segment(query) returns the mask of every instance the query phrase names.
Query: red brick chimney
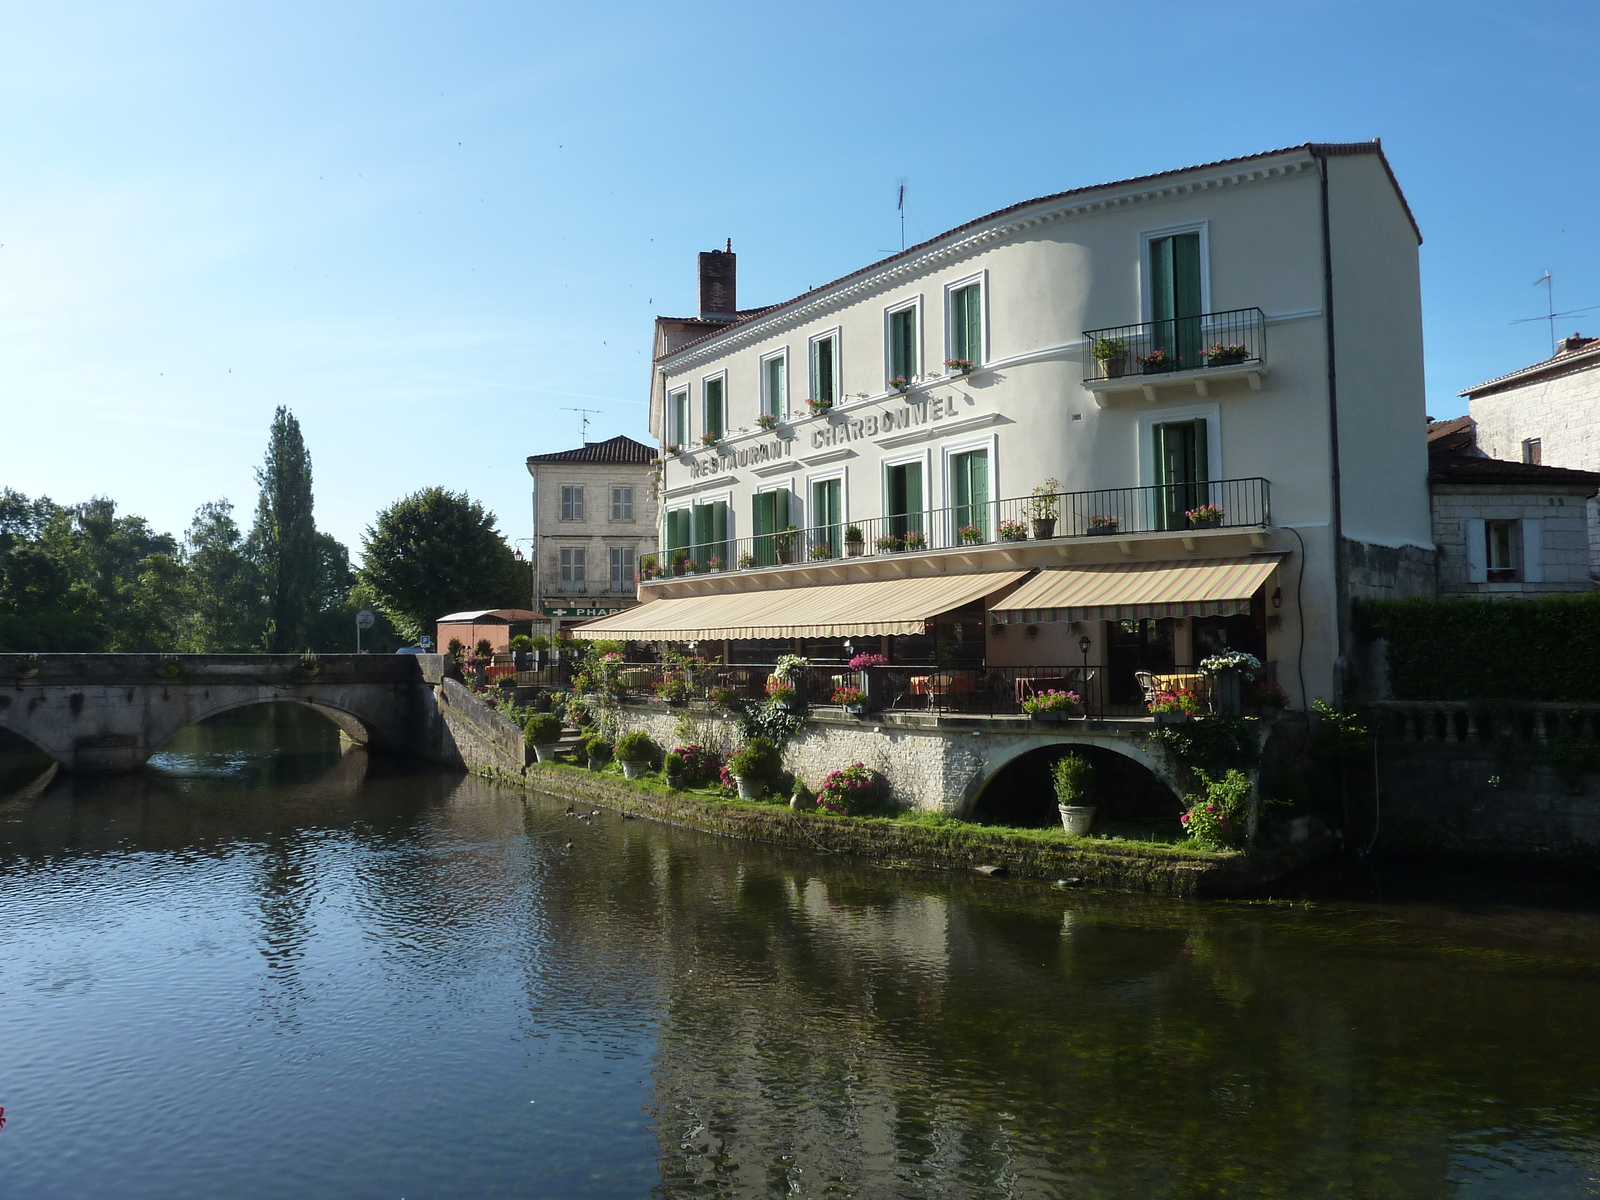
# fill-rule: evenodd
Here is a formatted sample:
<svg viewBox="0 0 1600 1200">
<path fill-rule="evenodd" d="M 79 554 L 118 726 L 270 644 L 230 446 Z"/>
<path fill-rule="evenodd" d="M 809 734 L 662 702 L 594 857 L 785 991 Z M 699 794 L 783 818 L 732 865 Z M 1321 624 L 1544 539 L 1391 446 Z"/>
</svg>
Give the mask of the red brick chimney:
<svg viewBox="0 0 1600 1200">
<path fill-rule="evenodd" d="M 701 252 L 698 257 L 699 275 L 699 300 L 700 318 L 733 320 L 737 312 L 736 277 L 736 256 L 731 250 L 731 238 L 724 251 Z"/>
<path fill-rule="evenodd" d="M 1560 339 L 1557 344 L 1557 353 L 1562 354 L 1574 352 L 1588 347 L 1600 340 L 1594 337 L 1585 337 L 1575 332 L 1571 337 Z M 701 294 L 704 296 L 704 289 Z"/>
</svg>

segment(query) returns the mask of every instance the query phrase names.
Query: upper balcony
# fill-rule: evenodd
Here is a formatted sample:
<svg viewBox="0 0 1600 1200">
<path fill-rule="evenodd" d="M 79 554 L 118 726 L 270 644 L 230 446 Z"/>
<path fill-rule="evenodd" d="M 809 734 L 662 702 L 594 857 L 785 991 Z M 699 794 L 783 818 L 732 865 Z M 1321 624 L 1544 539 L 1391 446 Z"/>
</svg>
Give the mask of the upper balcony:
<svg viewBox="0 0 1600 1200">
<path fill-rule="evenodd" d="M 661 566 L 641 573 L 641 596 L 645 597 L 909 575 L 1040 567 L 1071 561 L 1180 557 L 1205 550 L 1220 556 L 1263 547 L 1270 522 L 1270 483 L 1262 477 L 1075 492 L 1053 492 L 804 528 L 793 527 L 748 538 L 707 541 L 663 551 Z"/>
<path fill-rule="evenodd" d="M 1180 386 L 1192 388 L 1199 396 L 1207 396 L 1212 382 L 1245 378 L 1252 390 L 1259 390 L 1267 371 L 1266 318 L 1258 307 L 1085 331 L 1083 335 L 1088 354 L 1084 384 L 1102 408 L 1115 393 L 1141 392 L 1148 401 L 1156 400 L 1158 388 Z"/>
</svg>

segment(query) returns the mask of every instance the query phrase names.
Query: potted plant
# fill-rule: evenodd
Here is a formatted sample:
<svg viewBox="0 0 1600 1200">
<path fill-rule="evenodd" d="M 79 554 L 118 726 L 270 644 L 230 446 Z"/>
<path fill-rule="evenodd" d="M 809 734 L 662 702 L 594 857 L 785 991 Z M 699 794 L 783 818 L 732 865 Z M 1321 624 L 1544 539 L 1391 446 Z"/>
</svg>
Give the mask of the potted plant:
<svg viewBox="0 0 1600 1200">
<path fill-rule="evenodd" d="M 707 447 L 712 447 L 722 440 L 723 434 L 711 431 L 706 431 L 700 436 L 699 440 L 702 446 Z"/>
<path fill-rule="evenodd" d="M 850 525 L 845 529 L 844 540 L 848 557 L 857 557 L 862 556 L 865 546 L 865 538 L 862 529 L 856 525 Z"/>
<path fill-rule="evenodd" d="M 1217 342 L 1208 347 L 1203 353 L 1208 365 L 1213 367 L 1231 365 L 1243 362 L 1249 355 L 1248 347 L 1242 344 Z"/>
<path fill-rule="evenodd" d="M 725 566 L 725 560 L 719 556 L 711 556 L 707 561 L 706 567 L 708 572 L 722 572 Z"/>
<path fill-rule="evenodd" d="M 834 557 L 831 545 L 826 541 L 818 541 L 811 546 L 808 553 L 810 560 L 826 560 Z"/>
<path fill-rule="evenodd" d="M 712 704 L 719 708 L 730 711 L 736 710 L 739 703 L 739 695 L 736 689 L 726 686 L 719 686 L 710 691 L 709 698 Z"/>
<path fill-rule="evenodd" d="M 1219 528 L 1225 516 L 1225 511 L 1221 506 L 1207 503 L 1185 512 L 1191 528 L 1202 529 Z"/>
<path fill-rule="evenodd" d="M 298 662 L 297 669 L 300 674 L 305 677 L 315 677 L 320 671 L 320 663 L 315 653 L 308 649 Z"/>
<path fill-rule="evenodd" d="M 771 414 L 762 414 L 756 418 L 755 423 L 758 428 L 764 430 L 770 430 L 776 427 L 779 423 L 779 418 Z"/>
<path fill-rule="evenodd" d="M 867 714 L 867 695 L 862 689 L 852 686 L 843 686 L 835 689 L 832 699 L 832 703 L 842 707 L 848 712 L 854 715 L 861 716 Z"/>
<path fill-rule="evenodd" d="M 1027 539 L 1028 533 L 1026 525 L 1021 521 L 1007 519 L 999 521 L 997 529 L 998 535 L 1001 541 L 1008 542 L 1019 542 Z"/>
<path fill-rule="evenodd" d="M 682 707 L 686 704 L 689 697 L 689 685 L 686 680 L 680 677 L 661 680 L 654 688 L 655 695 L 670 707 Z"/>
<path fill-rule="evenodd" d="M 656 555 L 643 555 L 638 561 L 638 575 L 640 580 L 647 580 L 655 578 L 660 572 L 659 560 Z"/>
<path fill-rule="evenodd" d="M 833 407 L 833 401 L 828 399 L 808 398 L 805 402 L 808 408 L 812 414 L 817 415 L 825 413 Z"/>
<path fill-rule="evenodd" d="M 670 456 L 679 454 L 683 451 L 683 447 L 679 444 L 675 443 L 665 444 L 663 449 L 665 454 Z"/>
<path fill-rule="evenodd" d="M 903 394 L 909 390 L 910 386 L 910 381 L 904 376 L 896 376 L 886 380 L 886 386 L 890 389 Z"/>
<path fill-rule="evenodd" d="M 1128 355 L 1128 348 L 1125 339 L 1119 337 L 1097 338 L 1091 352 L 1100 368 L 1101 378 L 1119 378 L 1125 374 Z"/>
<path fill-rule="evenodd" d="M 1114 535 L 1118 532 L 1120 525 L 1120 518 L 1115 516 L 1095 515 L 1090 518 L 1088 528 L 1088 534 L 1094 536 Z"/>
<path fill-rule="evenodd" d="M 740 554 L 737 561 L 738 569 L 752 569 L 757 565 L 756 560 L 753 554 L 747 551 Z"/>
<path fill-rule="evenodd" d="M 943 362 L 947 370 L 951 375 L 967 375 L 973 370 L 974 364 L 971 360 L 956 358 L 948 358 Z"/>
<path fill-rule="evenodd" d="M 681 790 L 686 786 L 684 757 L 680 751 L 675 750 L 664 756 L 663 769 L 666 785 L 673 790 Z"/>
<path fill-rule="evenodd" d="M 1176 362 L 1163 345 L 1137 358 L 1144 374 L 1168 372 L 1174 368 Z"/>
<path fill-rule="evenodd" d="M 768 688 L 769 699 L 775 708 L 787 711 L 793 710 L 796 706 L 798 695 L 797 689 L 793 686 L 785 683 L 779 683 Z"/>
<path fill-rule="evenodd" d="M 899 552 L 903 547 L 900 539 L 892 535 L 884 535 L 875 539 L 874 544 L 875 549 L 880 552 Z"/>
<path fill-rule="evenodd" d="M 538 763 L 554 761 L 564 726 L 560 718 L 550 713 L 536 713 L 528 718 L 524 726 L 524 743 L 533 749 Z"/>
<path fill-rule="evenodd" d="M 901 540 L 905 550 L 920 550 L 926 547 L 926 536 L 919 530 L 908 530 Z"/>
<path fill-rule="evenodd" d="M 660 748 L 645 730 L 634 730 L 617 739 L 614 752 L 622 768 L 624 777 L 628 779 L 639 779 L 651 768 Z"/>
<path fill-rule="evenodd" d="M 687 551 L 680 550 L 672 552 L 672 575 L 681 576 L 688 573 L 690 561 Z"/>
<path fill-rule="evenodd" d="M 1200 712 L 1199 698 L 1191 691 L 1179 691 L 1177 692 L 1157 692 L 1147 706 L 1157 725 L 1165 725 L 1186 723 Z"/>
<path fill-rule="evenodd" d="M 1059 480 L 1052 478 L 1033 488 L 1027 505 L 1034 538 L 1041 540 L 1053 538 L 1059 511 L 1062 485 Z"/>
<path fill-rule="evenodd" d="M 1063 828 L 1070 835 L 1085 836 L 1089 834 L 1097 806 L 1085 803 L 1092 798 L 1093 767 L 1087 759 L 1077 753 L 1067 753 L 1052 766 L 1052 778 Z"/>
<path fill-rule="evenodd" d="M 778 563 L 786 565 L 795 562 L 795 544 L 800 532 L 797 526 L 789 525 L 783 530 L 772 535 L 773 542 Z"/>
<path fill-rule="evenodd" d="M 1035 692 L 1022 701 L 1021 709 L 1037 723 L 1057 723 L 1070 720 L 1083 714 L 1082 698 L 1078 693 L 1068 690 L 1049 689 Z"/>
<path fill-rule="evenodd" d="M 727 769 L 736 783 L 740 800 L 762 800 L 768 787 L 776 780 L 782 769 L 781 756 L 776 746 L 765 737 L 757 736 L 749 739 L 742 748 L 729 759 Z"/>
<path fill-rule="evenodd" d="M 1288 700 L 1286 691 L 1276 683 L 1264 681 L 1258 684 L 1254 690 L 1253 700 L 1264 720 L 1276 720 L 1287 706 Z"/>
<path fill-rule="evenodd" d="M 586 738 L 582 744 L 583 753 L 589 769 L 597 772 L 603 769 L 612 756 L 613 751 L 610 743 L 601 734 L 594 734 Z"/>
<path fill-rule="evenodd" d="M 1230 649 L 1203 659 L 1199 665 L 1200 672 L 1215 679 L 1214 708 L 1221 715 L 1238 716 L 1242 710 L 1241 679 L 1254 677 L 1262 665 L 1259 659 L 1247 652 Z"/>
<path fill-rule="evenodd" d="M 958 534 L 960 541 L 964 544 L 977 544 L 985 541 L 984 531 L 980 526 L 972 524 L 959 527 Z"/>
</svg>

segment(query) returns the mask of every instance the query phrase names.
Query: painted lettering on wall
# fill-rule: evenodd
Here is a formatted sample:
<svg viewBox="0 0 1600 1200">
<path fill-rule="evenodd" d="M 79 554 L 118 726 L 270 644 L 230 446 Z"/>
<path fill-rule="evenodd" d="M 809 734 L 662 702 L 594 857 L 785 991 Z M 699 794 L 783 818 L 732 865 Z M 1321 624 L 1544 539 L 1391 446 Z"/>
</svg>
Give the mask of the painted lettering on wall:
<svg viewBox="0 0 1600 1200">
<path fill-rule="evenodd" d="M 811 430 L 812 449 L 820 449 L 861 439 L 893 435 L 914 427 L 942 421 L 958 414 L 958 400 L 952 397 L 915 400 L 899 408 L 871 414 Z"/>
<path fill-rule="evenodd" d="M 690 478 L 695 479 L 706 478 L 741 467 L 754 466 L 793 457 L 794 451 L 794 438 L 784 438 L 740 448 L 736 450 L 727 450 L 708 457 L 697 457 L 689 462 Z"/>
</svg>

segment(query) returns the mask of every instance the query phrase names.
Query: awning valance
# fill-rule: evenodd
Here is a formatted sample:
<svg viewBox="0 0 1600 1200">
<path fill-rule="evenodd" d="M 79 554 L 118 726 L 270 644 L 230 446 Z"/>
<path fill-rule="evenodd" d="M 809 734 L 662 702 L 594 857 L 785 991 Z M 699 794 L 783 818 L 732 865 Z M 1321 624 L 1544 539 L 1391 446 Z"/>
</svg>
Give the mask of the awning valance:
<svg viewBox="0 0 1600 1200">
<path fill-rule="evenodd" d="M 1013 571 L 894 579 L 660 599 L 570 628 L 576 638 L 651 641 L 735 640 L 802 637 L 859 637 L 924 633 L 927 620 L 1004 589 L 1022 579 L 1028 572 Z"/>
<path fill-rule="evenodd" d="M 1281 554 L 1242 558 L 1107 564 L 1045 570 L 991 609 L 990 620 L 1014 625 L 1045 622 L 1203 616 L 1226 616 L 1249 612 L 1250 599 L 1281 562 Z"/>
</svg>

